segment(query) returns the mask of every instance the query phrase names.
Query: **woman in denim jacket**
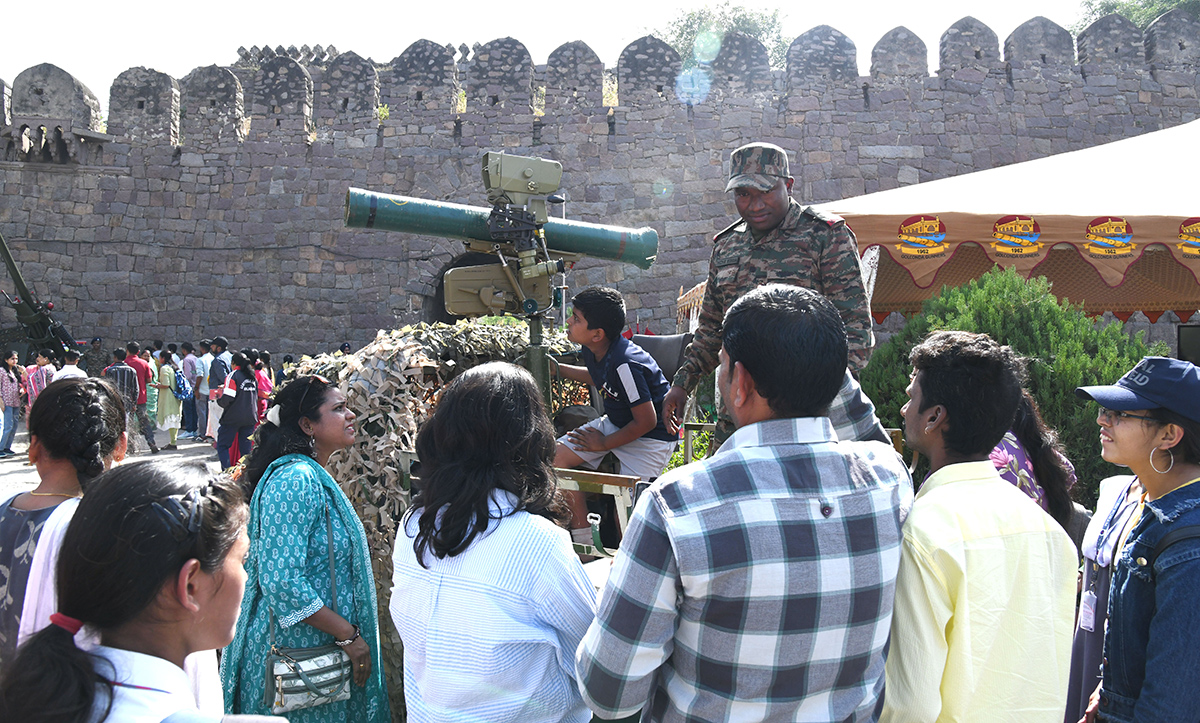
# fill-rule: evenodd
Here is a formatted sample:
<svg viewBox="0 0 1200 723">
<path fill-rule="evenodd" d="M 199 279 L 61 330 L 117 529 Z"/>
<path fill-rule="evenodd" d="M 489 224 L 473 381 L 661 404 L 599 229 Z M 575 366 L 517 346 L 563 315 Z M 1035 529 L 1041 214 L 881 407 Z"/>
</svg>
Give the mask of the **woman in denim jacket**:
<svg viewBox="0 0 1200 723">
<path fill-rule="evenodd" d="M 1101 404 L 1098 420 L 1103 459 L 1133 470 L 1144 489 L 1141 504 L 1134 514 L 1134 522 L 1117 546 L 1110 595 L 1102 680 L 1085 716 L 1085 721 L 1200 721 L 1200 542 L 1200 536 L 1181 538 L 1155 555 L 1156 547 L 1167 534 L 1200 522 L 1200 462 L 1200 369 L 1188 362 L 1162 357 L 1147 357 L 1112 386 L 1080 387 L 1076 394 Z M 1080 612 L 1081 618 L 1090 614 L 1083 599 Z"/>
</svg>

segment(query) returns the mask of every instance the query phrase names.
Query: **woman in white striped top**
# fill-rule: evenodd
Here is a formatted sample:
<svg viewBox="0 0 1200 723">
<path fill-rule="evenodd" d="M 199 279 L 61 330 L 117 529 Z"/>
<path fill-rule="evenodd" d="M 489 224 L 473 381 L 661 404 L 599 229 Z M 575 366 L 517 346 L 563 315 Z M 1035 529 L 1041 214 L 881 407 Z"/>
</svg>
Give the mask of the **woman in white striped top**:
<svg viewBox="0 0 1200 723">
<path fill-rule="evenodd" d="M 575 683 L 574 653 L 594 615 L 596 593 L 572 549 L 568 532 L 558 525 L 570 517 L 554 477 L 555 436 L 533 377 L 512 364 L 490 363 L 466 371 L 447 386 L 431 419 L 421 428 L 416 445 L 421 464 L 413 509 L 405 516 L 395 549 L 391 614 L 404 643 L 404 687 L 409 721 L 585 722 L 591 719 Z"/>
</svg>

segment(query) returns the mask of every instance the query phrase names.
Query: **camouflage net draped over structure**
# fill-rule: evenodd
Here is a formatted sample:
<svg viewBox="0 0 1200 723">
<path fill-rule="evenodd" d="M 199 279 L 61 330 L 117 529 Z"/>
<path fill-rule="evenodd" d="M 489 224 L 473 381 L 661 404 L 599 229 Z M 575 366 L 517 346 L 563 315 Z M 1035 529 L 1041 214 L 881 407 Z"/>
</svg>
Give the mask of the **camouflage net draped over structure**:
<svg viewBox="0 0 1200 723">
<path fill-rule="evenodd" d="M 414 457 L 417 429 L 433 410 L 439 389 L 464 370 L 491 361 L 519 362 L 529 344 L 526 325 L 495 325 L 461 322 L 455 325 L 421 324 L 396 330 L 380 330 L 372 343 L 354 353 L 305 358 L 289 372 L 289 377 L 317 373 L 337 383 L 346 395 L 349 408 L 359 417 L 356 444 L 333 454 L 327 467 L 354 505 L 365 528 L 377 592 L 381 651 L 394 721 L 404 722 L 402 643 L 389 614 L 393 550 L 398 522 L 411 501 L 407 466 Z M 554 412 L 566 405 L 590 403 L 587 387 L 573 382 L 554 381 Z M 578 349 L 557 330 L 545 333 L 551 355 L 572 357 Z"/>
</svg>

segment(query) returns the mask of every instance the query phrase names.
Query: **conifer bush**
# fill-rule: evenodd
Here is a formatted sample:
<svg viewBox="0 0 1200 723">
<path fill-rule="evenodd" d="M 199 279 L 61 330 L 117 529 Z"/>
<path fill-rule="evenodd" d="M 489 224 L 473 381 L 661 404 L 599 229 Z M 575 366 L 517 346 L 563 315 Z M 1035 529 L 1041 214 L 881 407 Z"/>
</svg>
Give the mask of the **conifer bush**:
<svg viewBox="0 0 1200 723">
<path fill-rule="evenodd" d="M 932 331 L 953 329 L 987 334 L 1000 343 L 1007 344 L 1027 359 L 1028 385 L 1049 427 L 1056 429 L 1079 478 L 1072 496 L 1089 509 L 1094 508 L 1099 482 L 1105 477 L 1129 472 L 1106 462 L 1100 457 L 1099 430 L 1096 423 L 1097 405 L 1079 400 L 1073 392 L 1077 386 L 1113 383 L 1146 355 L 1169 356 L 1169 349 L 1162 341 L 1147 347 L 1140 331 L 1133 339 L 1123 331 L 1121 322 L 1098 325 L 1077 306 L 1057 299 L 1051 292 L 1051 285 L 1043 276 L 1025 280 L 1014 271 L 996 269 L 963 286 L 944 289 L 926 302 L 920 314 L 912 318 L 901 331 L 876 350 L 862 375 L 861 385 L 877 406 L 879 416 L 887 427 L 903 427 L 900 415 L 911 370 L 908 359 L 911 349 Z"/>
</svg>

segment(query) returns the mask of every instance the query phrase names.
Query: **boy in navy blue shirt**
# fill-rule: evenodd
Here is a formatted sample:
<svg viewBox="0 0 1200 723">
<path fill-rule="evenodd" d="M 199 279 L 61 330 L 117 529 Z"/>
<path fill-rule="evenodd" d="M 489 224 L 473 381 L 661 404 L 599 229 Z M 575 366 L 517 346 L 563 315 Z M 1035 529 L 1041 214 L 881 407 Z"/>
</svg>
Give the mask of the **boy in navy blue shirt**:
<svg viewBox="0 0 1200 723">
<path fill-rule="evenodd" d="M 652 357 L 640 347 L 620 335 L 625 326 L 626 308 L 621 294 L 613 288 L 588 287 L 573 298 L 573 311 L 567 325 L 567 338 L 582 346 L 583 367 L 559 364 L 559 376 L 597 386 L 604 401 L 605 415 L 569 432 L 558 440 L 555 467 L 566 468 L 585 466 L 593 469 L 610 450 L 621 462 L 621 473 L 649 480 L 661 475 L 674 450 L 678 438 L 666 430 L 661 414 L 662 400 L 671 386 Z M 581 500 L 572 500 L 572 529 L 587 528 L 586 511 Z"/>
</svg>

